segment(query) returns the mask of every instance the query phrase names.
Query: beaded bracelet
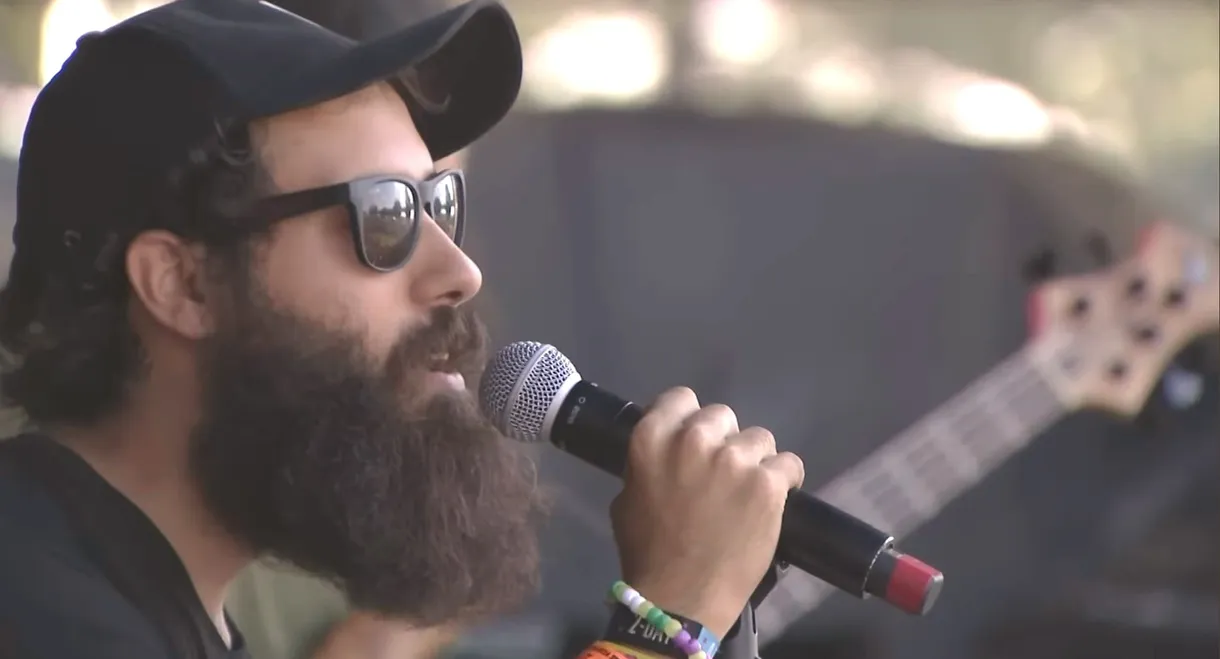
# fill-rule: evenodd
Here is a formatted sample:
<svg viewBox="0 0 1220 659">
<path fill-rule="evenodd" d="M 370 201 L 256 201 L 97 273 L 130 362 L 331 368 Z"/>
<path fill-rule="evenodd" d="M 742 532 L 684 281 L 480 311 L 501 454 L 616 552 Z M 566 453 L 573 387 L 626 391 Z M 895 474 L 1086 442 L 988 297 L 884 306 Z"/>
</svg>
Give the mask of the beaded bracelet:
<svg viewBox="0 0 1220 659">
<path fill-rule="evenodd" d="M 715 656 L 720 641 L 707 631 L 697 639 L 684 629 L 682 623 L 667 614 L 661 609 L 647 600 L 638 592 L 622 581 L 618 581 L 611 587 L 611 594 L 614 599 L 625 606 L 638 616 L 651 624 L 668 638 L 690 659 L 710 659 Z"/>
</svg>

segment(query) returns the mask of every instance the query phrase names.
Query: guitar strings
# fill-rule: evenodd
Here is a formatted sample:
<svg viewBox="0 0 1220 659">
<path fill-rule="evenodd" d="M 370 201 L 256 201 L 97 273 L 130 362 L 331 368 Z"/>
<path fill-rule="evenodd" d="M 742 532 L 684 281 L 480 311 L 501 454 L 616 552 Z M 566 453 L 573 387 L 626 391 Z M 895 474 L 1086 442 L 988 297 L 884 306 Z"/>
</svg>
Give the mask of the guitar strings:
<svg viewBox="0 0 1220 659">
<path fill-rule="evenodd" d="M 1003 464 L 1006 458 L 1023 448 L 1047 426 L 1060 417 L 1065 410 L 1030 357 L 1031 343 L 1021 349 L 897 435 L 854 466 L 819 489 L 814 495 L 833 505 L 844 490 L 859 489 L 859 472 L 889 460 L 891 455 L 914 452 L 908 445 L 947 434 L 935 431 L 936 420 L 953 418 L 957 443 L 978 461 L 978 467 L 966 489 Z M 781 579 L 758 612 L 761 632 L 768 638 L 777 636 L 793 623 L 819 606 L 834 590 L 829 584 L 815 577 L 801 573 L 791 573 Z M 985 456 L 978 456 L 971 451 L 968 437 L 987 427 L 994 427 L 995 408 L 987 415 L 979 414 L 981 408 L 994 407 L 1004 398 L 1015 401 L 1040 392 L 1040 396 L 1026 402 L 1042 401 L 1021 432 L 1026 436 L 999 444 L 1004 450 L 992 457 L 992 464 L 984 464 Z M 900 530 L 892 531 L 897 534 L 910 533 L 939 510 L 929 510 Z M 886 516 L 886 501 L 867 504 L 882 516 Z M 891 498 L 905 493 L 901 488 L 889 487 L 881 493 Z M 841 509 L 856 515 L 849 500 Z M 942 501 L 932 506 L 941 508 L 949 502 Z M 1015 414 L 1022 411 L 1009 407 Z"/>
</svg>

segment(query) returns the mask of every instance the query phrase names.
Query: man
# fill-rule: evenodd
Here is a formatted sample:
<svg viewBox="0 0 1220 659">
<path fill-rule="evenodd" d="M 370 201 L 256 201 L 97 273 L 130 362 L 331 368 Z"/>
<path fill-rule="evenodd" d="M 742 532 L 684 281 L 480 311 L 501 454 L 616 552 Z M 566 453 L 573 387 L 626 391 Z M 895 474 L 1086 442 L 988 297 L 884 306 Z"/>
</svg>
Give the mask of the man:
<svg viewBox="0 0 1220 659">
<path fill-rule="evenodd" d="M 478 414 L 468 390 L 483 360 L 484 333 L 466 303 L 480 290 L 481 272 L 459 248 L 465 227 L 463 179 L 455 172 L 434 172 L 432 163 L 470 143 L 504 116 L 520 88 L 522 52 L 511 19 L 499 4 L 473 1 L 379 40 L 359 45 L 268 4 L 243 0 L 176 0 L 83 40 L 34 105 L 20 158 L 14 259 L 0 302 L 0 343 L 18 362 L 0 381 L 4 393 L 41 431 L 0 443 L 0 656 L 66 659 L 236 658 L 249 656 L 239 631 L 224 612 L 225 593 L 238 572 L 259 557 L 273 557 L 333 582 L 364 616 L 360 639 L 342 657 L 389 657 L 404 633 L 473 621 L 511 610 L 534 590 L 537 571 L 536 523 L 541 501 L 532 464 Z M 803 479 L 803 465 L 762 428 L 739 430 L 731 409 L 700 404 L 688 389 L 674 389 L 656 400 L 633 435 L 624 486 L 612 512 L 624 580 L 660 608 L 718 637 L 726 633 L 774 555 L 786 493 Z M 626 657 L 630 651 L 601 644 L 584 657 Z M 670 645 L 639 656 L 677 656 Z"/>
</svg>

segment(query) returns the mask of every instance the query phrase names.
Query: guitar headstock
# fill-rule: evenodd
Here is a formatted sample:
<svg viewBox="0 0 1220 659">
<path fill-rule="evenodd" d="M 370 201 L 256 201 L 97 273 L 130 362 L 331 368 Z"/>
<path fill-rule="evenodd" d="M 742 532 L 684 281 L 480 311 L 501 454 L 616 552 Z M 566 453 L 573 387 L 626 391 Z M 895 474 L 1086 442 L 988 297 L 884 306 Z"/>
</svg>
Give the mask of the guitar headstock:
<svg viewBox="0 0 1220 659">
<path fill-rule="evenodd" d="M 1038 288 L 1030 297 L 1031 346 L 1036 364 L 1065 408 L 1097 407 L 1131 417 L 1138 413 L 1176 354 L 1193 341 L 1220 328 L 1220 253 L 1215 242 L 1169 222 L 1155 223 L 1142 234 L 1137 254 L 1099 272 L 1049 281 Z"/>
</svg>

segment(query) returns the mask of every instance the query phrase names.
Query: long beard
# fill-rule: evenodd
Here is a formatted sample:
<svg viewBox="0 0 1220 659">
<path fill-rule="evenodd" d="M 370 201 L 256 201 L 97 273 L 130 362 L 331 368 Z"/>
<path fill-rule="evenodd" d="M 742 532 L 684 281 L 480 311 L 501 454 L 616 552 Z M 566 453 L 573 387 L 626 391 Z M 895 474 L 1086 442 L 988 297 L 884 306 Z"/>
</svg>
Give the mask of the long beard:
<svg viewBox="0 0 1220 659">
<path fill-rule="evenodd" d="M 471 311 L 441 310 L 425 328 L 403 337 L 380 365 L 369 357 L 359 336 L 323 327 L 276 309 L 256 296 L 204 347 L 204 416 L 193 437 L 192 469 L 207 503 L 222 524 L 254 551 L 278 558 L 337 583 L 356 606 L 425 625 L 497 613 L 513 608 L 536 590 L 538 571 L 537 525 L 543 508 L 533 462 L 482 418 L 468 393 L 426 396 L 420 381 L 428 361 L 438 354 L 449 354 L 448 366 L 475 380 L 485 352 L 485 332 Z"/>
</svg>

